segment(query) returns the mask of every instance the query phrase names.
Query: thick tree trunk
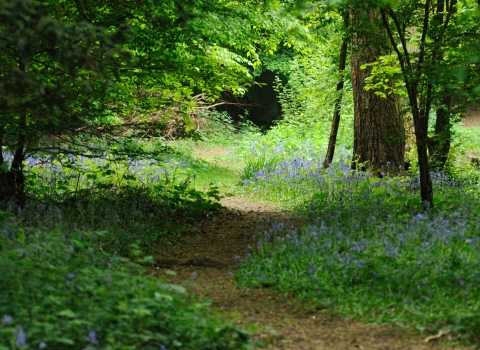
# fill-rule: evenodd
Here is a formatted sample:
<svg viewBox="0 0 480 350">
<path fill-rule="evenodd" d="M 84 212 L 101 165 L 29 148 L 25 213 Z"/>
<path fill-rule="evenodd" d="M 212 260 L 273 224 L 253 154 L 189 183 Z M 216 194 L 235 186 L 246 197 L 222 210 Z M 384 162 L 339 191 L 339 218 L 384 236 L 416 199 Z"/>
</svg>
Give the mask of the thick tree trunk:
<svg viewBox="0 0 480 350">
<path fill-rule="evenodd" d="M 404 169 L 405 139 L 405 133 L 404 122 L 400 113 L 399 98 L 390 93 L 386 98 L 376 95 L 373 90 L 365 91 L 365 79 L 369 76 L 371 68 L 361 69 L 362 65 L 378 61 L 380 56 L 389 52 L 384 46 L 387 41 L 385 30 L 378 23 L 378 15 L 375 9 L 365 9 L 360 12 L 356 12 L 354 20 L 354 36 L 351 57 L 352 80 L 354 99 L 354 159 L 360 163 L 366 163 L 366 167 L 375 175 L 388 174 L 396 175 Z M 368 32 L 363 32 L 364 28 L 369 28 Z"/>
<path fill-rule="evenodd" d="M 340 52 L 339 71 L 341 74 L 341 78 L 337 85 L 336 89 L 339 94 L 335 103 L 329 142 L 327 152 L 324 160 L 323 167 L 327 168 L 332 161 L 334 156 L 337 137 L 340 120 L 341 105 L 343 96 L 343 92 L 345 77 L 344 73 L 346 65 L 347 52 L 347 48 L 348 44 L 346 39 L 344 39 L 341 48 Z M 345 12 L 344 17 L 345 30 L 347 29 L 349 20 L 349 14 Z"/>
</svg>

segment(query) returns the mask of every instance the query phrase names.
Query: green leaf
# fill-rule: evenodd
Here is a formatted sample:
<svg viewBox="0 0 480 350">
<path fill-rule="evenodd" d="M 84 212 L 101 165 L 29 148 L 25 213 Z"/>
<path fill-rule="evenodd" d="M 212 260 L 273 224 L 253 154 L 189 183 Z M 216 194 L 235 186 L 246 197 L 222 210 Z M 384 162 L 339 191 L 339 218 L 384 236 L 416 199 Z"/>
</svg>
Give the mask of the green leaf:
<svg viewBox="0 0 480 350">
<path fill-rule="evenodd" d="M 64 309 L 66 310 L 63 310 L 59 312 L 58 313 L 59 316 L 62 316 L 70 318 L 75 318 L 76 316 L 76 315 L 73 311 L 69 309 Z"/>
</svg>

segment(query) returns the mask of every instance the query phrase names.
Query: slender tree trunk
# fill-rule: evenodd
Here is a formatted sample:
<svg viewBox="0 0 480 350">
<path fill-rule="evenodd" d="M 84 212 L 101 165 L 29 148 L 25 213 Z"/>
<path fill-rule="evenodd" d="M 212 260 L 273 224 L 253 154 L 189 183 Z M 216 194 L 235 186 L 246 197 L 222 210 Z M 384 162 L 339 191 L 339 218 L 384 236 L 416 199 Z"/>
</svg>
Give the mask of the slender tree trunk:
<svg viewBox="0 0 480 350">
<path fill-rule="evenodd" d="M 383 25 L 387 32 L 391 47 L 396 53 L 399 60 L 409 100 L 410 107 L 414 123 L 419 168 L 420 172 L 420 189 L 422 202 L 424 208 L 433 208 L 433 187 L 429 167 L 427 147 L 428 129 L 428 118 L 431 106 L 431 97 L 432 87 L 431 83 L 427 84 L 426 98 L 420 104 L 418 89 L 420 81 L 424 73 L 425 51 L 425 45 L 427 36 L 428 28 L 429 13 L 431 4 L 430 0 L 426 0 L 424 8 L 424 20 L 420 42 L 417 61 L 412 61 L 407 42 L 405 32 L 405 28 L 402 29 L 400 22 L 391 8 L 386 7 L 381 10 Z M 392 29 L 394 27 L 398 38 L 399 42 L 396 41 Z M 391 28 L 388 17 L 390 17 L 394 20 Z"/>
<path fill-rule="evenodd" d="M 420 189 L 422 201 L 424 208 L 433 208 L 433 186 L 430 171 L 428 155 L 427 139 L 428 137 L 428 117 L 429 109 L 419 111 L 417 97 L 416 88 L 414 88 L 410 98 L 410 102 L 412 107 L 412 111 L 415 127 L 415 131 L 417 151 L 418 161 L 420 173 Z"/>
<path fill-rule="evenodd" d="M 26 125 L 26 115 L 22 114 L 20 117 L 20 124 L 21 132 L 18 137 L 17 148 L 10 166 L 6 163 L 1 151 L 3 144 L 3 133 L 0 133 L 0 208 L 7 208 L 11 202 L 14 201 L 17 208 L 24 208 L 26 202 L 25 185 L 25 178 L 23 172 L 25 137 L 24 133 Z"/>
<path fill-rule="evenodd" d="M 443 169 L 448 158 L 451 144 L 451 124 L 450 115 L 452 100 L 448 87 L 441 90 L 440 105 L 436 110 L 435 134 L 429 141 L 429 148 L 430 162 L 432 169 L 439 170 Z M 433 53 L 432 56 L 433 61 L 441 63 L 446 58 L 441 47 L 442 31 L 437 28 L 442 28 L 445 24 L 444 10 L 455 11 L 456 0 L 450 0 L 450 7 L 446 6 L 445 0 L 437 0 L 436 12 L 433 21 L 435 29 L 440 32 L 435 35 L 435 40 L 436 48 Z"/>
<path fill-rule="evenodd" d="M 380 26 L 378 14 L 375 9 L 370 8 L 360 11 L 356 10 L 353 23 L 354 35 L 351 55 L 352 80 L 354 99 L 354 159 L 361 163 L 366 163 L 366 167 L 374 174 L 378 175 L 390 173 L 396 175 L 404 169 L 405 139 L 405 132 L 404 123 L 400 113 L 399 98 L 391 93 L 386 98 L 376 95 L 373 90 L 365 91 L 365 79 L 369 76 L 371 68 L 361 69 L 364 64 L 376 62 L 381 55 L 389 53 L 388 49 L 385 45 L 387 38 L 384 28 Z"/>
<path fill-rule="evenodd" d="M 17 146 L 14 155 L 11 166 L 10 171 L 14 180 L 15 195 L 15 199 L 17 208 L 23 209 L 26 203 L 25 184 L 25 177 L 23 172 L 24 168 L 25 153 L 26 133 L 26 112 L 21 112 L 20 117 L 19 130 Z"/>
<path fill-rule="evenodd" d="M 324 160 L 323 167 L 327 168 L 332 161 L 334 156 L 341 114 L 341 106 L 343 95 L 345 76 L 344 72 L 345 72 L 347 53 L 347 39 L 344 39 L 342 43 L 340 52 L 339 71 L 341 75 L 341 78 L 337 85 L 336 89 L 339 94 L 335 102 L 333 117 L 327 152 Z M 344 15 L 344 28 L 348 30 L 349 14 L 347 11 Z"/>
<path fill-rule="evenodd" d="M 450 96 L 444 96 L 441 101 L 442 106 L 436 109 L 436 114 L 435 135 L 430 141 L 430 147 L 429 152 L 432 169 L 439 170 L 443 169 L 447 161 L 451 146 L 451 139 L 452 135 L 450 115 L 452 100 Z"/>
<path fill-rule="evenodd" d="M 400 63 L 408 95 L 415 128 L 416 143 L 420 170 L 420 183 L 421 197 L 425 208 L 433 208 L 433 187 L 430 173 L 427 149 L 428 137 L 428 119 L 433 99 L 432 94 L 434 90 L 433 82 L 435 82 L 431 69 L 438 66 L 439 61 L 444 60 L 441 45 L 450 20 L 455 11 L 456 0 L 445 1 L 439 0 L 435 3 L 430 0 L 425 0 L 423 7 L 423 23 L 421 27 L 421 36 L 419 41 L 418 52 L 413 56 L 408 47 L 405 30 L 395 12 L 388 5 L 381 10 L 383 24 L 387 31 L 391 47 L 396 53 Z M 437 109 L 437 118 L 436 132 L 450 132 L 450 123 L 448 113 L 444 114 L 451 103 L 447 90 L 440 86 L 438 90 L 442 91 L 441 100 L 447 107 L 443 112 Z M 445 162 L 450 145 L 448 137 L 443 149 Z M 422 94 L 418 94 L 421 81 L 426 87 Z M 435 7 L 436 10 L 431 27 L 432 11 Z M 426 49 L 427 45 L 433 48 L 430 52 Z"/>
</svg>

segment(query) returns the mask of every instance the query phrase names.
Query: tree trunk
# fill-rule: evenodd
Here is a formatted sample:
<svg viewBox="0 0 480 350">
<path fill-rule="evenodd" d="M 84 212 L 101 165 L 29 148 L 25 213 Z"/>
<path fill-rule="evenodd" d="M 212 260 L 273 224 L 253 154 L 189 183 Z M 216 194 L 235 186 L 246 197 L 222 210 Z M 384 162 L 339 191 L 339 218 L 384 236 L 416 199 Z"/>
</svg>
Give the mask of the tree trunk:
<svg viewBox="0 0 480 350">
<path fill-rule="evenodd" d="M 433 208 L 433 185 L 430 171 L 427 148 L 428 126 L 428 108 L 419 112 L 417 98 L 417 90 L 414 86 L 411 91 L 414 92 L 409 94 L 413 117 L 415 125 L 415 132 L 417 151 L 420 174 L 420 188 L 422 204 L 425 209 Z"/>
<path fill-rule="evenodd" d="M 446 164 L 451 146 L 451 141 L 452 133 L 451 129 L 450 112 L 452 100 L 450 96 L 446 96 L 441 101 L 443 105 L 436 110 L 436 114 L 435 135 L 430 140 L 429 147 L 430 160 L 431 168 L 438 171 L 442 170 Z"/>
<path fill-rule="evenodd" d="M 347 39 L 344 39 L 341 48 L 340 52 L 339 71 L 341 74 L 341 78 L 337 85 L 336 89 L 339 94 L 335 102 L 332 124 L 327 152 L 324 160 L 323 167 L 327 168 L 332 161 L 334 156 L 337 137 L 340 120 L 341 105 L 343 96 L 343 92 L 345 77 L 344 73 L 346 65 L 347 51 Z M 344 15 L 344 25 L 346 31 L 348 29 L 349 15 L 347 11 Z"/>
<path fill-rule="evenodd" d="M 16 210 L 24 208 L 26 203 L 25 184 L 25 177 L 23 171 L 25 156 L 25 151 L 27 135 L 27 110 L 18 110 L 18 125 L 15 131 L 15 135 L 10 135 L 11 138 L 16 138 L 15 151 L 10 168 L 6 163 L 2 152 L 5 139 L 5 135 L 3 129 L 3 125 L 0 125 L 0 208 L 5 208 L 14 202 Z M 23 72 L 25 72 L 26 68 L 25 60 L 21 57 L 19 57 L 19 69 Z"/>
<path fill-rule="evenodd" d="M 396 175 L 404 170 L 405 138 L 404 122 L 401 116 L 398 96 L 389 93 L 386 98 L 376 95 L 374 90 L 365 91 L 365 80 L 369 75 L 372 68 L 361 69 L 362 65 L 378 61 L 380 56 L 389 53 L 388 48 L 384 46 L 387 41 L 386 32 L 378 23 L 379 18 L 376 9 L 370 9 L 356 10 L 354 17 L 354 33 L 351 57 L 352 80 L 354 99 L 354 159 L 360 163 L 366 163 L 364 167 L 368 169 L 375 175 L 385 175 L 389 174 Z"/>
<path fill-rule="evenodd" d="M 442 89 L 440 100 L 440 105 L 436 111 L 435 135 L 429 140 L 429 153 L 430 157 L 429 161 L 432 169 L 437 170 L 441 170 L 443 169 L 448 158 L 451 144 L 451 124 L 450 115 L 452 103 L 452 100 L 449 88 Z M 436 12 L 433 21 L 435 29 L 442 28 L 445 24 L 445 10 L 455 11 L 454 5 L 457 0 L 451 0 L 450 9 L 447 8 L 444 0 L 437 0 Z M 442 33 L 440 33 L 435 36 L 436 48 L 433 53 L 433 60 L 441 63 L 445 59 L 443 50 L 439 47 L 442 39 Z"/>
</svg>

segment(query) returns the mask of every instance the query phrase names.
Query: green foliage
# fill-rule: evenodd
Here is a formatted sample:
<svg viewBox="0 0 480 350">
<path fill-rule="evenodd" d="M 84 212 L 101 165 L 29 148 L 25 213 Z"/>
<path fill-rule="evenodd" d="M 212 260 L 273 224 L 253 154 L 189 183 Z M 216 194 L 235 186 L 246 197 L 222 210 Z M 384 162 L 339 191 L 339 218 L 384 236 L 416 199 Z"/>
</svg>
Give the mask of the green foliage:
<svg viewBox="0 0 480 350">
<path fill-rule="evenodd" d="M 62 139 L 61 149 L 72 152 L 72 144 L 87 146 L 84 139 L 92 135 L 112 140 L 119 136 L 129 136 L 164 128 L 168 122 L 178 120 L 187 133 L 196 128 L 190 116 L 205 100 L 212 101 L 226 90 L 241 94 L 253 81 L 250 70 L 260 64 L 259 53 L 273 54 L 280 42 L 290 36 L 284 29 L 287 23 L 291 29 L 296 26 L 295 18 L 284 12 L 280 4 L 271 5 L 225 3 L 214 1 L 193 1 L 183 4 L 175 0 L 163 2 L 161 7 L 154 1 L 83 1 L 79 2 L 18 0 L 12 1 L 1 0 L 0 6 L 0 88 L 3 92 L 0 97 L 0 148 L 7 146 L 15 156 L 10 169 L 0 157 L 0 202 L 15 198 L 20 206 L 24 207 L 26 195 L 23 191 L 23 163 L 27 155 L 42 152 L 58 152 L 58 145 L 49 145 L 45 138 L 50 137 Z M 203 96 L 204 100 L 198 101 L 195 96 Z M 126 148 L 125 153 L 136 151 Z"/>
<path fill-rule="evenodd" d="M 456 147 L 459 152 L 460 157 L 464 156 L 476 157 L 480 156 L 480 127 L 461 127 L 459 126 L 455 128 L 455 141 Z"/>
<path fill-rule="evenodd" d="M 403 97 L 408 97 L 407 93 L 401 79 L 397 79 L 401 74 L 401 69 L 395 56 L 392 55 L 388 56 L 383 56 L 379 57 L 379 61 L 366 64 L 361 67 L 363 69 L 371 68 L 370 76 L 364 80 L 366 84 L 365 91 L 374 90 L 375 94 L 385 98 L 391 93 L 393 93 Z M 394 86 L 389 82 L 393 80 L 394 82 Z"/>
<path fill-rule="evenodd" d="M 81 232 L 71 238 L 66 238 L 62 231 L 37 231 L 18 227 L 0 238 L 0 314 L 2 326 L 0 330 L 0 348 L 7 349 L 30 347 L 35 348 L 53 348 L 72 349 L 87 348 L 118 349 L 156 349 L 160 348 L 177 349 L 235 349 L 247 347 L 248 334 L 231 324 L 223 324 L 206 314 L 208 303 L 192 300 L 182 287 L 167 284 L 150 277 L 135 275 L 135 266 L 122 259 L 98 250 L 97 233 Z"/>
<path fill-rule="evenodd" d="M 263 171 L 269 174 L 274 172 L 276 167 L 280 160 L 280 157 L 276 156 L 275 154 L 271 155 L 263 149 L 259 151 L 253 148 L 251 153 L 246 155 L 244 161 L 244 166 L 243 170 L 241 174 L 241 179 L 248 182 L 253 179 L 258 172 Z"/>
<path fill-rule="evenodd" d="M 49 229 L 58 229 L 71 234 L 75 229 L 90 230 L 101 230 L 107 233 L 97 240 L 102 243 L 102 248 L 128 255 L 129 245 L 139 241 L 142 249 L 151 249 L 153 243 L 166 236 L 178 235 L 188 229 L 188 222 L 221 208 L 218 202 L 220 195 L 215 184 L 207 185 L 204 193 L 195 188 L 195 172 L 186 173 L 187 163 L 171 159 L 160 163 L 153 159 L 145 159 L 125 161 L 68 157 L 59 154 L 57 158 L 42 158 L 29 160 L 30 167 L 26 170 L 28 191 L 40 201 L 26 207 L 21 215 L 25 221 L 35 226 L 42 226 Z M 183 217 L 183 226 L 176 223 L 177 219 Z M 56 217 L 57 221 L 52 221 L 52 217 Z"/>
<path fill-rule="evenodd" d="M 316 42 L 310 43 L 309 51 L 296 56 L 290 62 L 288 73 L 288 83 L 284 84 L 281 80 L 277 80 L 277 90 L 279 94 L 279 100 L 282 106 L 283 120 L 269 132 L 269 136 L 287 141 L 292 138 L 298 138 L 298 141 L 307 139 L 317 146 L 327 145 L 330 131 L 334 105 L 339 92 L 334 89 L 340 79 L 338 72 L 338 52 L 332 49 L 341 46 L 342 36 L 339 27 L 341 22 L 339 15 L 334 23 L 318 30 Z M 353 102 L 350 82 L 347 78 L 342 101 L 341 120 L 338 138 L 338 145 L 344 144 L 348 147 L 352 146 L 353 124 Z"/>
<path fill-rule="evenodd" d="M 74 349 L 80 348 L 125 349 L 234 349 L 247 348 L 249 334 L 236 326 L 211 315 L 208 311 L 209 302 L 196 300 L 186 294 L 184 288 L 166 284 L 156 278 L 146 276 L 144 267 L 136 264 L 149 264 L 153 259 L 145 254 L 153 251 L 165 239 L 198 233 L 190 223 L 221 207 L 217 202 L 220 198 L 218 189 L 214 184 L 202 192 L 194 188 L 194 180 L 189 180 L 187 170 L 199 171 L 198 164 L 192 169 L 186 169 L 186 163 L 175 158 L 175 154 L 157 161 L 153 158 L 121 159 L 106 155 L 99 159 L 84 149 L 84 156 L 76 157 L 69 154 L 27 158 L 26 167 L 28 191 L 37 198 L 28 202 L 24 209 L 15 214 L 15 210 L 0 211 L 0 287 L 0 349 L 22 348 L 26 347 Z M 141 149 L 140 154 L 158 147 L 163 148 L 163 144 L 135 142 L 124 147 Z M 125 256 L 131 257 L 136 263 L 129 261 Z M 11 159 L 5 154 L 6 162 Z"/>
<path fill-rule="evenodd" d="M 240 116 L 240 120 L 236 124 L 227 112 L 222 112 L 214 110 L 203 117 L 198 132 L 194 136 L 203 141 L 210 146 L 230 146 L 233 140 L 240 140 L 245 136 L 259 132 L 259 128 L 245 117 L 247 116 Z"/>
</svg>

